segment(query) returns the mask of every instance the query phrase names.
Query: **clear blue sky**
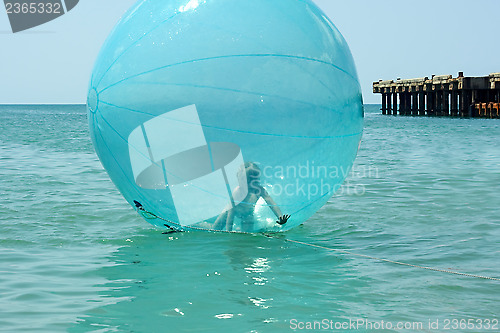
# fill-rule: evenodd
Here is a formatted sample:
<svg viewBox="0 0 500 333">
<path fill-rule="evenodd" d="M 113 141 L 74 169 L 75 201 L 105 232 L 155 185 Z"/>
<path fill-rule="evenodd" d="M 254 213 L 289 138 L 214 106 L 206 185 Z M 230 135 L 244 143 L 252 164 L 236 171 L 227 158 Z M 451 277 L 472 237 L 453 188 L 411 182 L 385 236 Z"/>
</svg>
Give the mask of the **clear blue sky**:
<svg viewBox="0 0 500 333">
<path fill-rule="evenodd" d="M 356 62 L 366 103 L 379 103 L 380 97 L 371 93 L 372 82 L 381 79 L 409 78 L 443 74 L 455 74 L 459 71 L 464 71 L 466 75 L 487 75 L 492 72 L 500 72 L 500 48 L 497 17 L 500 12 L 500 0 L 428 0 L 412 1 L 390 0 L 315 0 L 342 32 L 350 46 Z M 15 103 L 85 103 L 87 86 L 93 64 L 102 43 L 119 18 L 136 0 L 81 0 L 77 6 L 67 14 L 53 21 L 25 32 L 12 34 L 4 7 L 0 9 L 0 104 Z"/>
</svg>

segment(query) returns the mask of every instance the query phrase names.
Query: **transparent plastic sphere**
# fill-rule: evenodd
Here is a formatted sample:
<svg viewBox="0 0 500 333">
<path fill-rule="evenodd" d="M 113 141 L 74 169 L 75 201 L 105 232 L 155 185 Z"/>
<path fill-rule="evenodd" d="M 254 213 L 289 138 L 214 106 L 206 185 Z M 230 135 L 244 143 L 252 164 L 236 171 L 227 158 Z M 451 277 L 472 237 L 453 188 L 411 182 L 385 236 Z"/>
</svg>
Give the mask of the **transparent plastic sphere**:
<svg viewBox="0 0 500 333">
<path fill-rule="evenodd" d="M 91 137 L 101 162 L 124 197 L 135 208 L 139 202 L 147 222 L 162 227 L 166 224 L 176 229 L 200 229 L 251 232 L 287 230 L 304 222 L 326 203 L 340 187 L 353 164 L 362 134 L 363 108 L 361 91 L 353 59 L 347 44 L 335 26 L 313 2 L 308 0 L 151 0 L 138 2 L 117 24 L 102 49 L 94 68 L 88 93 L 88 113 Z M 284 225 L 276 223 L 283 214 L 292 216 Z"/>
</svg>

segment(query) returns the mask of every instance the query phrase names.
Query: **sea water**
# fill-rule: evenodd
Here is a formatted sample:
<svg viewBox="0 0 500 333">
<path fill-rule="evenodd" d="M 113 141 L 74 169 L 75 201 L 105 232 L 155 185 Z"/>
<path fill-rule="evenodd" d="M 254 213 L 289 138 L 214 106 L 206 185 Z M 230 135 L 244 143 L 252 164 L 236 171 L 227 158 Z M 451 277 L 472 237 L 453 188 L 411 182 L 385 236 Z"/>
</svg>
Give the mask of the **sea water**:
<svg viewBox="0 0 500 333">
<path fill-rule="evenodd" d="M 89 139 L 85 106 L 0 106 L 0 332 L 289 332 L 315 328 L 319 330 L 371 332 L 413 331 L 438 332 L 449 328 L 456 332 L 499 331 L 500 282 L 460 276 L 393 264 L 325 249 L 334 249 L 413 264 L 500 278 L 500 122 L 496 120 L 382 116 L 377 105 L 367 105 L 364 137 L 355 165 L 343 187 L 316 215 L 300 227 L 273 237 L 192 232 L 164 235 L 141 219 L 119 194 L 98 161 Z M 289 240 L 324 246 L 320 248 L 294 243 Z"/>
</svg>

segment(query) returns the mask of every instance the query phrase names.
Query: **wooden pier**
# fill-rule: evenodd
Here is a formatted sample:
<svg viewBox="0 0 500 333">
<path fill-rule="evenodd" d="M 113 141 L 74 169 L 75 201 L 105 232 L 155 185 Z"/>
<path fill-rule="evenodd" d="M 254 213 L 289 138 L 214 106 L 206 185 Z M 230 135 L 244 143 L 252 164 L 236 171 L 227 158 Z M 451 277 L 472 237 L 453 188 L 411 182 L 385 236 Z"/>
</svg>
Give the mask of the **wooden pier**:
<svg viewBox="0 0 500 333">
<path fill-rule="evenodd" d="M 454 78 L 450 75 L 444 75 L 412 79 L 383 81 L 373 82 L 373 92 L 382 94 L 382 114 L 393 115 L 430 116 L 471 117 L 494 118 L 500 118 L 500 73 L 494 73 L 484 77 L 464 77 L 463 72 L 459 72 L 458 77 Z"/>
</svg>

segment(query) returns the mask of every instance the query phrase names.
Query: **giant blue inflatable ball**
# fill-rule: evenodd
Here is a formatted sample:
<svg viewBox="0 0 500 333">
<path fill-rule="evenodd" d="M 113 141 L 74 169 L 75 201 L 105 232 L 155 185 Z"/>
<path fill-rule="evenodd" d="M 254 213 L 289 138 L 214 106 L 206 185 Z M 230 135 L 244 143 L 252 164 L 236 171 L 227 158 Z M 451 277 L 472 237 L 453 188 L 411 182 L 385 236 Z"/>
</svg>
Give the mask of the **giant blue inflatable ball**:
<svg viewBox="0 0 500 333">
<path fill-rule="evenodd" d="M 91 137 L 100 160 L 125 199 L 153 225 L 180 230 L 213 230 L 241 232 L 284 231 L 303 223 L 327 202 L 342 184 L 354 161 L 362 134 L 363 120 L 362 95 L 353 59 L 345 40 L 327 16 L 310 0 L 144 0 L 137 3 L 118 23 L 103 46 L 92 73 L 87 102 Z"/>
</svg>

